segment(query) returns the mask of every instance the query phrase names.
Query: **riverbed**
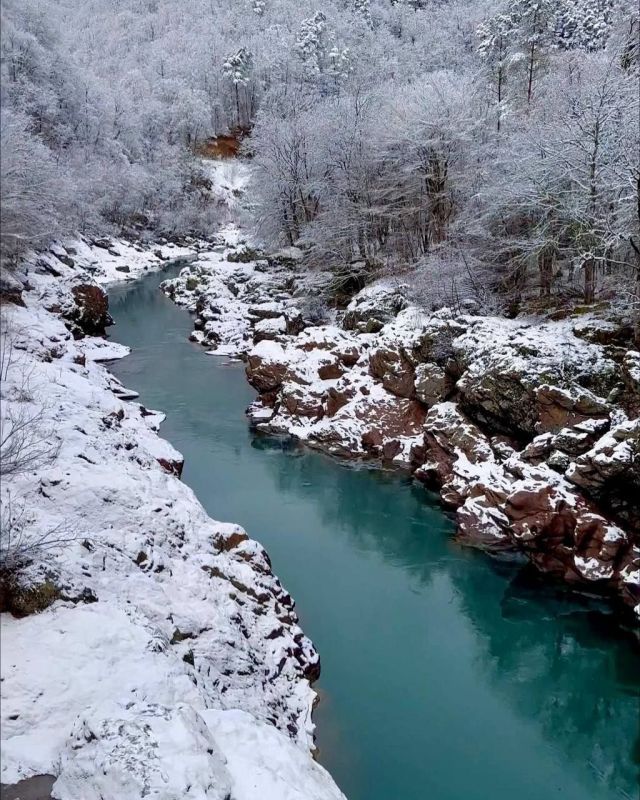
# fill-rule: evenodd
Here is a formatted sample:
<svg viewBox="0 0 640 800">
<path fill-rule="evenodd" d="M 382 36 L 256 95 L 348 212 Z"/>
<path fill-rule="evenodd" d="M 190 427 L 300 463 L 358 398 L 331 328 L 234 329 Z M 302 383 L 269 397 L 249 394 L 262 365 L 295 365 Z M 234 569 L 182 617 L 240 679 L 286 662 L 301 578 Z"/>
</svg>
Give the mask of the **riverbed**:
<svg viewBox="0 0 640 800">
<path fill-rule="evenodd" d="M 254 399 L 241 364 L 210 355 L 187 340 L 192 320 L 157 289 L 167 274 L 156 274 L 111 291 L 111 310 L 116 322 L 110 337 L 132 348 L 132 354 L 111 367 L 126 386 L 139 391 L 141 403 L 168 414 L 160 432 L 186 456 L 183 476 L 212 517 L 239 523 L 270 552 L 274 570 L 296 601 L 302 626 L 321 654 L 320 702 L 316 712 L 318 755 L 350 800 L 591 800 L 637 797 L 639 669 L 633 646 L 592 603 L 567 600 L 512 563 L 498 562 L 452 541 L 453 526 L 434 497 L 400 474 L 348 466 L 284 441 L 260 437 L 250 432 L 243 410 Z"/>
</svg>

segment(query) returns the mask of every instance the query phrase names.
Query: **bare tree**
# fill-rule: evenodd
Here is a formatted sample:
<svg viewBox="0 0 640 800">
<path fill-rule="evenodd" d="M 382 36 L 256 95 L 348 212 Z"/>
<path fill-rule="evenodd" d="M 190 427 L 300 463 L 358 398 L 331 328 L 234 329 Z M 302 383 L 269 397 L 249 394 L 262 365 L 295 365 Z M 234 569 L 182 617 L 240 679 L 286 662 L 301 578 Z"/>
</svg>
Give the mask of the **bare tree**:
<svg viewBox="0 0 640 800">
<path fill-rule="evenodd" d="M 16 343 L 20 333 L 12 324 L 10 314 L 4 313 L 0 322 L 0 379 L 2 383 L 2 411 L 0 415 L 0 476 L 4 479 L 26 472 L 51 461 L 56 457 L 59 447 L 45 409 L 35 398 L 30 374 L 22 366 L 17 357 Z"/>
<path fill-rule="evenodd" d="M 35 559 L 48 552 L 63 548 L 78 538 L 78 534 L 65 521 L 43 530 L 34 527 L 28 515 L 25 503 L 16 499 L 10 491 L 5 491 L 0 504 L 0 573 L 13 574 Z"/>
</svg>

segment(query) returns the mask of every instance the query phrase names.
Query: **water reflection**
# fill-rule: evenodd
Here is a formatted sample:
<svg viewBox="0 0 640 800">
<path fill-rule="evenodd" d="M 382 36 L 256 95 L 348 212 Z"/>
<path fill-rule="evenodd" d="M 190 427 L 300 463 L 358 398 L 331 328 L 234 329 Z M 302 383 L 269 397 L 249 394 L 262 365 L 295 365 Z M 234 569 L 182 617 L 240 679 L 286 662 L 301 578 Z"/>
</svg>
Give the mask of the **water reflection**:
<svg viewBox="0 0 640 800">
<path fill-rule="evenodd" d="M 523 719 L 535 721 L 544 739 L 560 751 L 563 760 L 579 766 L 607 795 L 628 798 L 636 797 L 640 738 L 637 730 L 640 692 L 638 650 L 627 633 L 621 631 L 603 610 L 596 610 L 592 602 L 567 597 L 565 593 L 540 581 L 528 568 L 493 560 L 484 555 L 460 548 L 448 538 L 454 525 L 439 512 L 436 498 L 416 484 L 391 473 L 353 469 L 335 469 L 324 456 L 307 454 L 298 447 L 273 438 L 254 437 L 251 446 L 280 453 L 270 464 L 278 493 L 331 497 L 333 501 L 320 507 L 325 527 L 339 530 L 358 551 L 374 551 L 396 568 L 403 568 L 425 593 L 439 574 L 451 579 L 459 605 L 476 633 L 474 667 Z"/>
</svg>

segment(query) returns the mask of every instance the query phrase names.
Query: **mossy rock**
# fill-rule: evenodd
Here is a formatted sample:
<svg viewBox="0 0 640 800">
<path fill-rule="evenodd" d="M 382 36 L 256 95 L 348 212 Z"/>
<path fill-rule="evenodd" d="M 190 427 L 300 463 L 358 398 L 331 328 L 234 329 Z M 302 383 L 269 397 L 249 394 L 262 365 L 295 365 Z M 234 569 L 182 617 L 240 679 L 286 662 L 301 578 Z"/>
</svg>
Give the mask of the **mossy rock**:
<svg viewBox="0 0 640 800">
<path fill-rule="evenodd" d="M 245 248 L 229 253 L 226 260 L 231 263 L 249 263 L 258 260 L 261 256 L 260 252 L 246 246 Z"/>
<path fill-rule="evenodd" d="M 45 580 L 44 582 L 26 587 L 22 587 L 14 575 L 5 575 L 0 578 L 0 611 L 6 611 L 19 618 L 43 611 L 61 597 L 60 589 L 50 580 Z"/>
</svg>

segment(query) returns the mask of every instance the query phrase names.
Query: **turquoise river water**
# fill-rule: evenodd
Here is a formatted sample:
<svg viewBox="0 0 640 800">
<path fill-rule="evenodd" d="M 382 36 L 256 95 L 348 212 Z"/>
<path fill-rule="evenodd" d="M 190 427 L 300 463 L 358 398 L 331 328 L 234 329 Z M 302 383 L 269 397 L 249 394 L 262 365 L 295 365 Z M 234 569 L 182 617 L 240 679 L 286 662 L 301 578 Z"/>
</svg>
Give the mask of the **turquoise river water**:
<svg viewBox="0 0 640 800">
<path fill-rule="evenodd" d="M 316 711 L 319 756 L 350 800 L 593 800 L 638 797 L 638 721 L 639 659 L 630 641 L 617 633 L 605 616 L 585 603 L 563 600 L 515 566 L 458 546 L 451 540 L 452 524 L 429 494 L 403 476 L 377 470 L 345 466 L 319 454 L 251 434 L 243 410 L 254 399 L 241 364 L 231 365 L 186 340 L 192 326 L 188 314 L 175 306 L 156 288 L 166 274 L 151 276 L 111 292 L 112 338 L 133 348 L 132 354 L 112 366 L 125 385 L 140 392 L 142 403 L 168 414 L 160 432 L 186 456 L 183 480 L 190 485 L 213 518 L 238 522 L 268 549 L 276 573 L 295 598 L 302 625 L 321 653 L 320 703 Z"/>
</svg>

